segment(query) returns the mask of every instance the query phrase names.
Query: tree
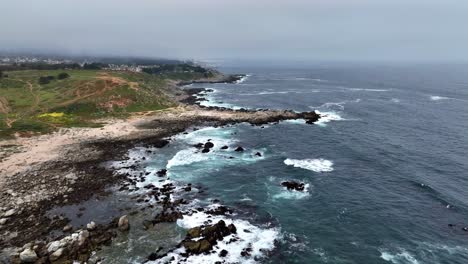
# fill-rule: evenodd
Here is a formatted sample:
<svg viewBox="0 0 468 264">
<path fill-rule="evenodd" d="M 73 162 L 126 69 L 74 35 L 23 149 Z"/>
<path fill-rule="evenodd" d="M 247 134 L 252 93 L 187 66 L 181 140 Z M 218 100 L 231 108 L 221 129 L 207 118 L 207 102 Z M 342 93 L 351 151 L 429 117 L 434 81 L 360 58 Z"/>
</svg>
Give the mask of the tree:
<svg viewBox="0 0 468 264">
<path fill-rule="evenodd" d="M 58 74 L 57 78 L 60 80 L 62 80 L 70 77 L 71 76 L 67 73 L 63 72 L 63 73 Z"/>
</svg>

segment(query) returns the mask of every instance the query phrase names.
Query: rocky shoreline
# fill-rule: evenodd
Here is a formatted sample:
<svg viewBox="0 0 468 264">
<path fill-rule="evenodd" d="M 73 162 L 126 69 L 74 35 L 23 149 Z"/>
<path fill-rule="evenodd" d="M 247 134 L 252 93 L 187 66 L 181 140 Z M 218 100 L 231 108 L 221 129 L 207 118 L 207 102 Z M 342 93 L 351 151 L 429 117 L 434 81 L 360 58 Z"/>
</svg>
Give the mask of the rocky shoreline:
<svg viewBox="0 0 468 264">
<path fill-rule="evenodd" d="M 51 209 L 83 204 L 92 198 L 99 200 L 119 192 L 130 194 L 135 190 L 138 182 L 142 182 L 147 175 L 139 169 L 138 163 L 142 160 L 130 160 L 133 164 L 128 169 L 131 173 L 119 173 L 113 167 L 105 166 L 109 161 L 124 160 L 129 161 L 128 150 L 138 146 L 143 146 L 155 150 L 170 144 L 169 137 L 197 126 L 224 126 L 244 122 L 259 126 L 291 119 L 304 119 L 311 125 L 321 117 L 315 112 L 298 113 L 287 110 L 234 110 L 216 107 L 200 107 L 196 105 L 191 105 L 146 116 L 136 120 L 133 124 L 135 131 L 119 137 L 105 136 L 97 139 L 81 141 L 61 147 L 59 158 L 32 165 L 28 168 L 13 175 L 4 175 L 5 179 L 1 186 L 0 203 L 0 260 L 4 263 L 71 263 L 75 260 L 85 263 L 100 247 L 111 244 L 113 239 L 134 226 L 126 216 L 135 213 L 135 209 L 123 203 L 109 218 L 107 222 L 97 223 L 93 221 L 81 226 L 71 226 L 72 219 L 59 214 L 50 215 Z M 222 206 L 215 210 L 208 210 L 201 208 L 184 211 L 178 207 L 187 203 L 182 199 L 171 201 L 170 197 L 175 191 L 188 193 L 197 188 L 189 184 L 181 189 L 170 184 L 161 186 L 148 185 L 143 187 L 146 191 L 143 195 L 130 198 L 129 204 L 136 202 L 146 205 L 140 210 L 159 210 L 157 216 L 144 224 L 144 229 L 161 222 L 174 222 L 185 214 L 203 211 L 209 214 L 229 214 L 230 210 Z M 226 225 L 219 221 L 189 230 L 186 237 L 176 248 L 184 247 L 189 254 L 200 254 L 209 250 L 222 238 L 235 233 L 235 226 Z M 165 257 L 170 251 L 155 253 L 147 257 L 151 259 Z M 203 150 L 209 151 L 213 146 L 203 141 Z M 166 173 L 162 170 L 157 174 L 164 178 Z M 235 82 L 241 77 L 237 76 L 231 80 Z M 249 254 L 249 249 L 245 249 L 245 254 Z M 148 203 L 155 199 L 156 204 Z M 195 237 L 200 238 L 193 243 Z"/>
</svg>

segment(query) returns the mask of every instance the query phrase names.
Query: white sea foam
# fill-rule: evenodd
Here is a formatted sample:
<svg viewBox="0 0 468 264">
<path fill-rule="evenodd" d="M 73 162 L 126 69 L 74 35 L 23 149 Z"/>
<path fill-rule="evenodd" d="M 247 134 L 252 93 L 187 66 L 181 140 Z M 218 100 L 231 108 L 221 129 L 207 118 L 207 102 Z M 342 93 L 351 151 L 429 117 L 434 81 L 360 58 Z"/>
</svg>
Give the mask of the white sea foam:
<svg viewBox="0 0 468 264">
<path fill-rule="evenodd" d="M 195 154 L 196 150 L 195 148 L 191 148 L 189 149 L 185 149 L 178 152 L 176 154 L 173 158 L 169 160 L 166 167 L 169 169 L 170 168 L 178 166 L 182 166 L 187 165 L 198 162 L 205 161 L 209 159 L 208 155 L 203 155 L 196 153 Z"/>
<path fill-rule="evenodd" d="M 319 120 L 316 122 L 314 123 L 320 126 L 326 126 L 326 123 L 328 123 L 332 121 L 337 121 L 344 120 L 338 113 L 334 112 L 323 112 L 316 110 L 315 109 L 316 113 L 317 113 L 321 116 Z"/>
<path fill-rule="evenodd" d="M 309 184 L 305 184 L 304 189 L 303 191 L 289 190 L 285 189 L 287 188 L 282 188 L 280 193 L 273 195 L 273 199 L 302 199 L 307 197 L 310 196 L 309 189 L 310 185 Z"/>
<path fill-rule="evenodd" d="M 430 100 L 434 101 L 445 100 L 454 99 L 452 98 L 440 96 L 430 96 Z"/>
<path fill-rule="evenodd" d="M 383 250 L 381 251 L 381 255 L 380 257 L 385 260 L 395 264 L 418 264 L 420 263 L 415 257 L 405 250 L 404 249 L 397 253 L 393 253 Z"/>
<path fill-rule="evenodd" d="M 353 91 L 357 91 L 374 92 L 386 92 L 390 90 L 386 89 L 377 89 L 361 88 L 345 88 L 345 90 Z"/>
<path fill-rule="evenodd" d="M 275 240 L 279 239 L 280 233 L 277 228 L 263 228 L 256 226 L 245 220 L 238 219 L 234 219 L 224 216 L 211 216 L 203 212 L 198 212 L 191 215 L 184 215 L 183 219 L 179 219 L 177 223 L 180 227 L 188 229 L 208 223 L 214 224 L 223 219 L 227 225 L 232 224 L 236 225 L 237 232 L 226 237 L 222 241 L 218 241 L 217 245 L 213 249 L 213 253 L 207 254 L 193 255 L 186 258 L 180 255 L 186 251 L 183 247 L 177 249 L 169 254 L 165 257 L 152 263 L 214 263 L 218 261 L 225 263 L 257 263 L 256 259 L 263 257 L 267 251 L 273 250 L 274 246 Z M 242 257 L 241 252 L 246 248 L 252 248 L 251 256 Z M 227 256 L 223 258 L 218 255 L 223 249 L 228 251 Z M 229 240 L 235 237 L 239 240 L 229 243 Z"/>
<path fill-rule="evenodd" d="M 246 80 L 252 75 L 248 74 L 242 77 L 242 78 L 237 81 L 236 80 L 236 84 L 240 84 L 246 81 Z"/>
<path fill-rule="evenodd" d="M 401 100 L 397 98 L 393 98 L 392 97 L 391 102 L 395 103 L 399 103 L 400 101 Z"/>
<path fill-rule="evenodd" d="M 284 163 L 289 166 L 293 166 L 299 168 L 310 170 L 316 172 L 329 172 L 333 171 L 333 162 L 329 160 L 323 159 L 305 159 L 301 160 L 295 159 L 291 159 L 287 158 L 289 159 L 284 160 Z"/>
</svg>

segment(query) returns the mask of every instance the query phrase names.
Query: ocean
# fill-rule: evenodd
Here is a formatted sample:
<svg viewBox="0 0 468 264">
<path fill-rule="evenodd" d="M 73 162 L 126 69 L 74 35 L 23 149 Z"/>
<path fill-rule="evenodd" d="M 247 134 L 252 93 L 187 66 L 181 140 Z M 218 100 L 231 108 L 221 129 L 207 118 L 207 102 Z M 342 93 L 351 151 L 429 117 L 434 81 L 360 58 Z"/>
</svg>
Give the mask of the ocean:
<svg viewBox="0 0 468 264">
<path fill-rule="evenodd" d="M 173 182 L 181 186 L 191 183 L 202 192 L 191 200 L 192 205 L 215 206 L 224 205 L 234 209 L 233 215 L 211 217 L 202 212 L 186 216 L 175 224 L 159 228 L 159 238 L 152 238 L 143 233 L 124 244 L 117 254 L 122 262 L 140 262 L 147 256 L 140 252 L 142 247 L 156 247 L 171 237 L 174 244 L 183 237 L 185 229 L 201 224 L 209 218 L 215 221 L 222 219 L 237 226 L 239 240 L 232 243 L 222 240 L 212 254 L 181 258 L 176 250 L 163 259 L 154 262 L 213 263 L 217 261 L 228 263 L 333 263 L 377 264 L 468 263 L 468 232 L 462 229 L 468 225 L 468 66 L 459 65 L 375 64 L 317 64 L 305 66 L 245 65 L 221 65 L 220 70 L 227 73 L 246 73 L 246 77 L 234 84 L 195 84 L 190 86 L 213 89 L 200 96 L 206 99 L 202 105 L 254 109 L 263 108 L 321 112 L 323 118 L 314 125 L 305 124 L 302 120 L 286 121 L 261 127 L 241 124 L 224 127 L 205 127 L 172 137 L 170 144 L 148 156 L 145 165 L 148 172 L 168 168 L 168 180 L 162 181 L 149 177 L 145 182 Z M 280 184 L 291 180 L 305 183 L 305 192 L 289 191 Z M 209 141 L 215 143 L 214 151 L 200 154 L 192 145 Z M 146 155 L 143 147 L 131 150 L 132 155 Z M 219 256 L 221 248 L 230 252 L 223 258 Z M 249 254 L 240 256 L 244 248 L 250 248 Z M 239 146 L 245 148 L 243 152 L 232 151 Z"/>
</svg>

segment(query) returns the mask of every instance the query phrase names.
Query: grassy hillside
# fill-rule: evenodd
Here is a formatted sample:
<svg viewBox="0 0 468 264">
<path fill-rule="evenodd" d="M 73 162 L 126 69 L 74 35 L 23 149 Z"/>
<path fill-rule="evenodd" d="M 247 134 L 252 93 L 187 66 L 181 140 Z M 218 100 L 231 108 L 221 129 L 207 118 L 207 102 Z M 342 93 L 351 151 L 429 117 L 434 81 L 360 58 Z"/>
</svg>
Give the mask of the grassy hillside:
<svg viewBox="0 0 468 264">
<path fill-rule="evenodd" d="M 166 82 L 170 79 L 196 79 L 202 77 L 194 73 L 185 73 L 181 76 L 153 75 L 141 73 L 94 70 L 83 70 L 38 70 L 10 71 L 6 73 L 7 77 L 0 78 L 0 138 L 10 137 L 17 132 L 25 135 L 48 132 L 58 127 L 85 126 L 96 126 L 93 120 L 98 118 L 116 116 L 125 116 L 132 112 L 163 109 L 175 105 L 166 94 L 168 94 Z"/>
</svg>

